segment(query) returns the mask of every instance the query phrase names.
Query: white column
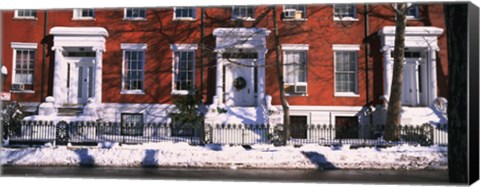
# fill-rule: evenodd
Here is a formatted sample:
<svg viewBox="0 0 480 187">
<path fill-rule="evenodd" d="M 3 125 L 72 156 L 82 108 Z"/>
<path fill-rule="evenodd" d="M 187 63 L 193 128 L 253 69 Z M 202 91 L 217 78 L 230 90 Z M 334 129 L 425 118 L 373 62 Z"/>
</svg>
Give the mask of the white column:
<svg viewBox="0 0 480 187">
<path fill-rule="evenodd" d="M 392 81 L 393 69 L 393 62 L 391 59 L 391 54 L 392 50 L 390 47 L 386 46 L 383 51 L 384 51 L 384 95 L 388 97 L 386 98 L 390 98 L 391 85 Z"/>
<path fill-rule="evenodd" d="M 53 48 L 51 49 L 55 51 L 54 73 L 53 97 L 55 98 L 56 105 L 62 105 L 66 103 L 67 90 L 66 85 L 66 72 L 65 72 L 63 67 L 65 62 L 63 62 L 63 56 L 62 51 L 63 53 L 63 47 L 57 46 L 51 47 Z"/>
<path fill-rule="evenodd" d="M 224 64 L 223 63 L 222 56 L 223 50 L 216 50 L 217 54 L 217 62 L 216 71 L 217 69 L 216 76 L 216 95 L 218 99 L 218 103 L 217 104 L 219 105 L 223 103 L 223 99 L 224 95 L 223 90 L 223 68 Z"/>
<path fill-rule="evenodd" d="M 428 60 L 429 58 L 428 65 L 428 72 L 429 78 L 428 76 L 429 84 L 429 92 L 428 105 L 431 105 L 433 102 L 437 97 L 437 80 L 436 61 L 436 53 L 437 49 L 435 48 L 430 48 L 428 51 Z"/>
<path fill-rule="evenodd" d="M 95 99 L 96 103 L 101 104 L 102 100 L 102 66 L 103 62 L 102 60 L 104 49 L 101 47 L 94 47 L 93 49 L 96 53 L 95 65 L 95 69 L 94 73 L 95 81 L 94 91 Z"/>
<path fill-rule="evenodd" d="M 257 92 L 257 106 L 260 106 L 265 105 L 265 60 L 266 49 L 261 49 L 257 50 L 258 55 L 257 68 Z"/>
</svg>

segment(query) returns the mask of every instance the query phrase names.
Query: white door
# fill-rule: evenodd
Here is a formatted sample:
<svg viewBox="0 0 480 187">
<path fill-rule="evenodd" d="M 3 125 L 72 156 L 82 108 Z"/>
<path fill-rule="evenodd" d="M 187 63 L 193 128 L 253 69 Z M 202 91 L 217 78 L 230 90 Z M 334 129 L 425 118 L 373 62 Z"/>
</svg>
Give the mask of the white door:
<svg viewBox="0 0 480 187">
<path fill-rule="evenodd" d="M 254 60 L 250 59 L 238 59 L 234 62 L 230 62 L 226 63 L 225 68 L 225 94 L 226 96 L 225 101 L 227 106 L 255 106 L 255 92 L 254 69 Z M 237 82 L 244 82 L 246 85 L 239 87 L 234 85 L 236 81 Z"/>
<path fill-rule="evenodd" d="M 419 83 L 418 72 L 418 59 L 414 59 L 406 58 L 406 62 L 404 65 L 403 72 L 402 93 L 402 105 L 407 106 L 415 106 L 419 104 L 419 91 L 418 87 Z"/>
<path fill-rule="evenodd" d="M 70 60 L 69 63 L 69 72 L 70 76 L 67 84 L 69 88 L 68 89 L 68 104 L 85 104 L 89 98 L 94 96 L 94 58 L 78 58 L 80 59 Z"/>
</svg>

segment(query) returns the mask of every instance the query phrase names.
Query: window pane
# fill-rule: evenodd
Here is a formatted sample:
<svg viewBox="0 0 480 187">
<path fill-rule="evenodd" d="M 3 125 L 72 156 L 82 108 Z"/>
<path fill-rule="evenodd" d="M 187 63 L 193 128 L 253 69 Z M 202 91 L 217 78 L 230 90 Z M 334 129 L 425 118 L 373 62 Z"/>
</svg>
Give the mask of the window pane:
<svg viewBox="0 0 480 187">
<path fill-rule="evenodd" d="M 194 87 L 193 83 L 194 77 L 194 62 L 195 53 L 192 51 L 179 51 L 174 53 L 175 57 L 175 69 L 174 73 L 175 81 L 175 90 L 188 90 Z"/>
<path fill-rule="evenodd" d="M 335 88 L 336 92 L 356 92 L 356 80 L 357 82 L 356 75 L 356 52 L 340 51 L 342 52 L 335 52 Z"/>
</svg>

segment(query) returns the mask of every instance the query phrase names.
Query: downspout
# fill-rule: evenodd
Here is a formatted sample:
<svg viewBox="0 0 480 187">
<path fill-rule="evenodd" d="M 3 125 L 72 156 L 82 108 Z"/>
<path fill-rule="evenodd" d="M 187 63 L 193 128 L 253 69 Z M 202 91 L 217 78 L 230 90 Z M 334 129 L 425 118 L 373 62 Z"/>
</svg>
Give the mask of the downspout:
<svg viewBox="0 0 480 187">
<path fill-rule="evenodd" d="M 369 118 L 370 125 L 373 124 L 373 118 L 372 109 L 369 102 L 370 100 L 369 93 L 370 95 L 369 76 L 369 46 L 368 42 L 369 28 L 369 24 L 368 5 L 366 4 L 364 4 L 364 15 L 365 35 L 364 39 L 365 38 L 364 42 L 365 48 L 365 60 L 366 88 L 366 105 L 368 110 Z"/>
<path fill-rule="evenodd" d="M 46 38 L 47 36 L 48 10 L 45 10 L 44 19 L 44 25 L 43 42 L 43 46 L 42 63 L 42 70 L 41 75 L 42 73 L 41 80 L 40 98 L 40 102 L 43 102 L 45 98 L 44 95 L 45 77 L 45 76 L 46 56 L 48 48 Z"/>
<path fill-rule="evenodd" d="M 200 69 L 200 75 L 201 79 L 200 86 L 200 97 L 203 104 L 205 104 L 205 101 L 203 96 L 204 88 L 204 46 L 205 28 L 204 11 L 204 7 L 201 7 L 201 29 L 200 48 Z"/>
</svg>

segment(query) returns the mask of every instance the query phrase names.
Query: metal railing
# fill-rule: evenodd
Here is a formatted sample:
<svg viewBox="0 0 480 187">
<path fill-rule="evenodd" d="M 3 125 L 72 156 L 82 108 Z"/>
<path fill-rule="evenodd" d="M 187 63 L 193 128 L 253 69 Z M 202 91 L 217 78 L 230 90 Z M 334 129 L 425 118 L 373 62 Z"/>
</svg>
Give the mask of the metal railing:
<svg viewBox="0 0 480 187">
<path fill-rule="evenodd" d="M 10 143 L 27 144 L 51 142 L 56 145 L 77 144 L 91 144 L 95 145 L 100 142 L 117 142 L 127 144 L 133 144 L 151 142 L 186 142 L 190 144 L 201 144 L 208 143 L 237 145 L 270 144 L 284 140 L 285 130 L 282 125 L 255 124 L 251 125 L 245 124 L 177 124 L 155 123 L 129 123 L 107 122 L 69 122 L 61 121 L 55 123 L 51 121 L 23 121 L 18 124 L 10 125 L 6 128 Z M 304 125 L 291 124 L 290 131 L 291 135 L 286 142 L 291 145 L 311 144 L 330 145 L 340 145 L 344 144 L 368 146 L 409 144 L 416 145 L 448 145 L 448 130 L 447 125 L 438 125 L 434 126 L 429 124 L 417 125 L 403 125 L 393 128 L 383 125 L 364 125 L 337 127 L 333 125 Z M 385 141 L 383 137 L 388 130 L 395 130 L 399 135 L 399 139 L 395 141 Z"/>
</svg>

